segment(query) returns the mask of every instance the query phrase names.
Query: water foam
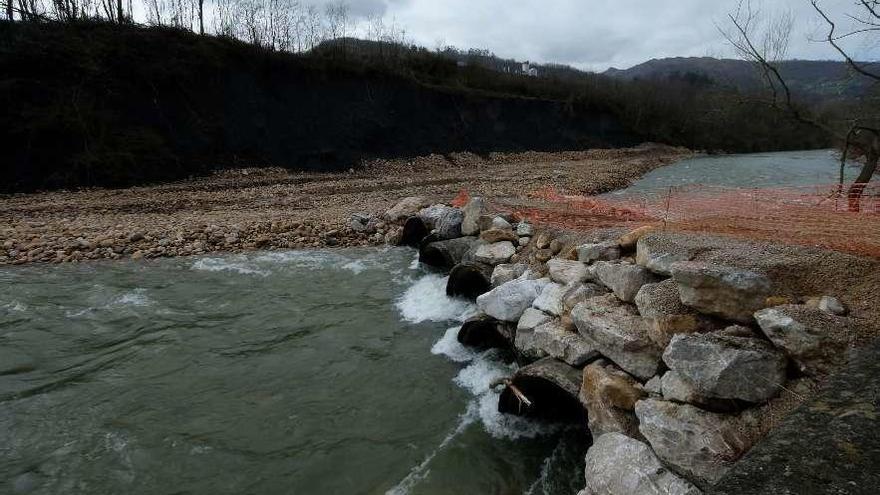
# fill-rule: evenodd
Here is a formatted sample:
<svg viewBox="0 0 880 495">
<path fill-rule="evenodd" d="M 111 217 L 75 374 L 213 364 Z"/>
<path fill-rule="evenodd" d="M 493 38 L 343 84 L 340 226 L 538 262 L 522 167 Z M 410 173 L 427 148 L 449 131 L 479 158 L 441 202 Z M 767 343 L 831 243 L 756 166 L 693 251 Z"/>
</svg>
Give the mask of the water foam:
<svg viewBox="0 0 880 495">
<path fill-rule="evenodd" d="M 113 301 L 109 306 L 148 306 L 153 304 L 153 302 L 146 294 L 146 289 L 139 288 L 132 291 L 125 293 Z"/>
<path fill-rule="evenodd" d="M 412 323 L 421 323 L 427 321 L 441 322 L 446 321 L 463 321 L 476 314 L 476 306 L 468 301 L 447 297 L 446 292 L 448 277 L 435 274 L 426 274 L 409 287 L 396 303 L 397 307 L 405 321 Z"/>
<path fill-rule="evenodd" d="M 252 275 L 269 276 L 269 272 L 261 269 L 253 264 L 247 262 L 245 257 L 239 257 L 235 258 L 203 258 L 198 260 L 192 265 L 191 269 L 202 271 L 217 272 L 228 271 L 248 275 Z"/>
<path fill-rule="evenodd" d="M 0 308 L 1 308 L 11 313 L 14 312 L 24 312 L 27 310 L 27 306 L 23 303 L 14 300 L 10 302 L 3 304 Z"/>
<path fill-rule="evenodd" d="M 460 327 L 451 327 L 445 332 L 443 337 L 434 344 L 431 349 L 431 353 L 435 355 L 442 355 L 455 362 L 463 363 L 473 361 L 479 354 L 463 345 L 457 339 Z"/>
</svg>

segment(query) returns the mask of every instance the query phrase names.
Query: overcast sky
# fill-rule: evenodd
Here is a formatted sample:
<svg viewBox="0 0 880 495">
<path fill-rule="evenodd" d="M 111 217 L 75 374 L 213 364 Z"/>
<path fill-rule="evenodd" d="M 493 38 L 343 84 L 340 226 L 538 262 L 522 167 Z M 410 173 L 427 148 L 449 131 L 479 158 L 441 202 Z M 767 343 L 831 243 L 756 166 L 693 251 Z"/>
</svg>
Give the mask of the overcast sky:
<svg viewBox="0 0 880 495">
<path fill-rule="evenodd" d="M 434 48 L 440 42 L 463 48 L 485 48 L 502 57 L 569 64 L 583 69 L 604 70 L 610 67 L 626 68 L 653 58 L 677 56 L 732 56 L 733 52 L 725 43 L 715 24 L 726 23 L 726 14 L 736 8 L 739 0 L 347 0 L 354 18 L 362 20 L 359 30 L 362 35 L 367 15 L 382 15 L 387 23 L 393 22 L 406 29 L 407 36 L 419 45 Z M 824 44 L 810 41 L 823 34 L 814 11 L 807 0 L 752 0 L 767 13 L 790 9 L 797 21 L 788 58 L 819 59 L 837 59 L 836 53 Z M 836 18 L 845 23 L 844 13 L 855 12 L 855 0 L 822 0 L 822 5 Z M 855 39 L 849 46 L 862 59 L 877 60 L 880 56 L 880 46 Z"/>
</svg>

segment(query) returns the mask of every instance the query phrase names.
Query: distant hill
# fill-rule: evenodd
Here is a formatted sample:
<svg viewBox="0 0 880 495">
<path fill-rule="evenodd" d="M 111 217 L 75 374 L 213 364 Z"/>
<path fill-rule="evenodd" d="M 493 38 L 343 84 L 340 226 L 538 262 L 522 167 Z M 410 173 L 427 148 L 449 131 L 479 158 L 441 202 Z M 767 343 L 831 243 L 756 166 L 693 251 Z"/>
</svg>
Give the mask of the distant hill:
<svg viewBox="0 0 880 495">
<path fill-rule="evenodd" d="M 726 59 L 719 59 L 708 57 L 675 58 L 654 59 L 625 70 L 612 68 L 603 73 L 611 77 L 629 80 L 685 80 L 725 86 L 743 91 L 750 91 L 760 89 L 762 85 L 761 76 L 754 64 L 742 60 Z M 796 95 L 808 99 L 830 99 L 860 97 L 866 94 L 873 85 L 872 81 L 853 72 L 844 62 L 793 60 L 779 63 L 780 71 Z"/>
</svg>

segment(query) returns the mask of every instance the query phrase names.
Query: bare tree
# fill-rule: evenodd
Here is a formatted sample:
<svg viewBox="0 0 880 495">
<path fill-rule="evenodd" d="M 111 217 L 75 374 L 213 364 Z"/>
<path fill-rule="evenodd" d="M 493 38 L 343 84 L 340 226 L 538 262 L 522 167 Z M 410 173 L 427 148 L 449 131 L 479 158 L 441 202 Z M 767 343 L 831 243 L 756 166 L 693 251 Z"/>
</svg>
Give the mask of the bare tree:
<svg viewBox="0 0 880 495">
<path fill-rule="evenodd" d="M 790 86 L 780 72 L 778 62 L 783 59 L 790 39 L 793 22 L 790 14 L 765 23 L 759 11 L 753 7 L 750 0 L 741 0 L 738 9 L 728 15 L 732 29 L 721 29 L 722 33 L 742 57 L 756 64 L 771 94 L 771 105 L 787 112 L 798 121 L 822 130 L 835 138 L 841 146 L 840 190 L 842 194 L 845 162 L 852 154 L 864 159 L 864 164 L 858 176 L 848 190 L 849 208 L 853 211 L 859 211 L 861 198 L 867 185 L 875 174 L 880 156 L 880 123 L 874 115 L 851 115 L 845 119 L 844 126 L 829 124 L 811 116 L 800 107 L 794 98 Z M 862 76 L 880 82 L 880 74 L 871 71 L 866 65 L 855 61 L 841 45 L 840 40 L 860 35 L 869 35 L 880 32 L 880 0 L 858 0 L 855 13 L 848 13 L 847 17 L 862 25 L 843 34 L 839 34 L 837 25 L 823 9 L 818 0 L 808 0 L 828 28 L 824 40 L 839 52 L 852 70 Z"/>
</svg>

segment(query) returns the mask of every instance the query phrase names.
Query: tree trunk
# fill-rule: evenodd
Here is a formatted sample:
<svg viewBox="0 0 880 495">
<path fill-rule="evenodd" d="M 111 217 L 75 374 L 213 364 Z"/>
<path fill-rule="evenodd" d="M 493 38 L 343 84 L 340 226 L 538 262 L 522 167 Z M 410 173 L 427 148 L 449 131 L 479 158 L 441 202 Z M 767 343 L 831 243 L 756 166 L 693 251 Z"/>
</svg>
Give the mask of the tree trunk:
<svg viewBox="0 0 880 495">
<path fill-rule="evenodd" d="M 198 6 L 199 26 L 199 34 L 204 36 L 203 8 L 204 0 L 199 0 Z"/>
<path fill-rule="evenodd" d="M 13 0 L 7 0 L 6 5 L 6 11 L 7 19 L 11 21 L 13 20 Z"/>
<path fill-rule="evenodd" d="M 859 175 L 851 186 L 848 193 L 849 207 L 849 211 L 854 212 L 860 211 L 861 198 L 867 186 L 877 169 L 878 161 L 880 158 L 880 142 L 875 138 L 866 156 L 866 161 Z"/>
<path fill-rule="evenodd" d="M 116 5 L 117 3 L 116 9 L 117 7 L 117 21 L 120 25 L 124 23 L 124 19 L 123 0 L 117 0 Z"/>
</svg>

